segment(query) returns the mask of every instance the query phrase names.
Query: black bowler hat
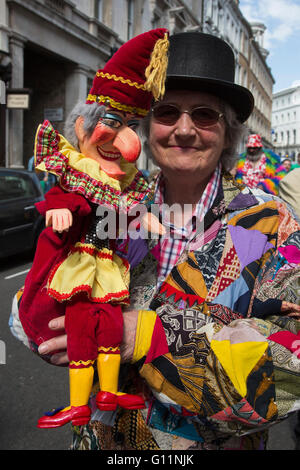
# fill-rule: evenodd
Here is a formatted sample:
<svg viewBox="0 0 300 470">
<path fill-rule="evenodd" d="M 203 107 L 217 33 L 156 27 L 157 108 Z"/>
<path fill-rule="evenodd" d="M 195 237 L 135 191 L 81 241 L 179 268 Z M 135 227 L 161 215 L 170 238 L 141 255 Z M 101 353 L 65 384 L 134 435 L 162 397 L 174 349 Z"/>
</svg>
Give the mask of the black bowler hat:
<svg viewBox="0 0 300 470">
<path fill-rule="evenodd" d="M 235 63 L 234 54 L 231 48 L 226 42 L 215 36 L 198 32 L 186 32 L 170 36 L 169 60 L 168 64 L 167 73 L 166 90 L 179 89 L 185 89 L 199 91 L 204 91 L 218 96 L 231 105 L 236 112 L 238 119 L 242 122 L 246 121 L 252 112 L 254 105 L 254 99 L 252 93 L 246 88 L 234 83 L 235 67 Z"/>
</svg>

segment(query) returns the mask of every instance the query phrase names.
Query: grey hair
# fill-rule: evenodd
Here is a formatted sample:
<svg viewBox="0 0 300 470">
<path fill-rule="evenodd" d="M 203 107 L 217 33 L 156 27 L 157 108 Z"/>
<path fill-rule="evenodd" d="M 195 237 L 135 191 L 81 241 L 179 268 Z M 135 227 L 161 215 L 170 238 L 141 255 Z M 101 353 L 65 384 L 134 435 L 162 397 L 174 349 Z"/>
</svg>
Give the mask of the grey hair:
<svg viewBox="0 0 300 470">
<path fill-rule="evenodd" d="M 239 143 L 245 135 L 247 131 L 247 127 L 237 119 L 237 114 L 229 104 L 220 99 L 220 104 L 221 110 L 224 116 L 225 126 L 225 137 L 227 142 L 229 142 L 229 146 L 224 149 L 220 157 L 220 161 L 223 169 L 226 171 L 233 169 L 239 157 L 238 148 Z M 154 160 L 148 143 L 150 131 L 151 110 L 146 117 L 141 121 L 140 130 L 140 134 L 146 139 L 143 145 L 144 151 L 147 157 Z"/>
<path fill-rule="evenodd" d="M 64 129 L 64 134 L 67 140 L 79 151 L 78 139 L 75 130 L 75 124 L 78 117 L 82 116 L 84 119 L 84 129 L 89 137 L 94 130 L 96 125 L 100 118 L 104 116 L 106 108 L 104 105 L 98 105 L 97 103 L 89 104 L 79 102 L 75 106 L 71 111 L 68 116 L 65 122 Z"/>
<path fill-rule="evenodd" d="M 225 138 L 229 143 L 229 147 L 224 149 L 221 155 L 220 160 L 222 167 L 225 171 L 229 171 L 234 168 L 239 158 L 238 148 L 239 142 L 243 139 L 247 132 L 247 127 L 237 119 L 237 114 L 230 105 L 222 100 L 220 100 L 222 110 L 224 115 L 225 127 Z"/>
</svg>

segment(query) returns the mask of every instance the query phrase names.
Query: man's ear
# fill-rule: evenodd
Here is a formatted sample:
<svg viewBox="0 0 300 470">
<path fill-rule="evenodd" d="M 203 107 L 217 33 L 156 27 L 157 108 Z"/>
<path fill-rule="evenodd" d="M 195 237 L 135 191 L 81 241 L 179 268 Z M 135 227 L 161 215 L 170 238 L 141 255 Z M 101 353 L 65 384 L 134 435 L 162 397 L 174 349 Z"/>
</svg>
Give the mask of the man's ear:
<svg viewBox="0 0 300 470">
<path fill-rule="evenodd" d="M 78 140 L 79 144 L 83 141 L 86 136 L 86 132 L 84 129 L 84 120 L 83 116 L 79 116 L 76 120 L 75 125 L 75 130 Z"/>
</svg>

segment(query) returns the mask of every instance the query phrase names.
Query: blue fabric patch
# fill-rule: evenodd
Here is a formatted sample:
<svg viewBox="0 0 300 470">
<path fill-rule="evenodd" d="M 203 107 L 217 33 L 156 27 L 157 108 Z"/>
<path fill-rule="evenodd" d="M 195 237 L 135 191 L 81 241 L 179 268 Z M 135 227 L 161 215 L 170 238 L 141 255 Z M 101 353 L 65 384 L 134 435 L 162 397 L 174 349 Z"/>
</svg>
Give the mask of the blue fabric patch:
<svg viewBox="0 0 300 470">
<path fill-rule="evenodd" d="M 247 291 L 247 292 L 240 296 L 237 300 L 234 305 L 233 310 L 240 313 L 241 314 L 246 317 L 246 316 L 248 312 L 249 304 L 251 296 L 249 291 Z"/>
<path fill-rule="evenodd" d="M 240 298 L 249 291 L 248 286 L 243 277 L 241 275 L 238 279 L 233 282 L 225 289 L 215 298 L 211 301 L 215 304 L 220 304 L 225 306 L 229 308 L 242 314 L 246 313 L 248 308 L 248 304 L 245 311 L 245 305 L 243 305 L 243 310 L 237 309 L 235 307 Z"/>
<path fill-rule="evenodd" d="M 155 400 L 152 406 L 149 419 L 148 421 L 148 425 L 160 430 L 160 431 L 185 438 L 193 441 L 203 442 L 204 440 L 197 432 L 191 418 L 186 418 L 175 414 L 171 412 L 168 408 L 169 405 L 164 405 L 156 400 Z M 176 405 L 173 406 L 176 408 Z"/>
</svg>

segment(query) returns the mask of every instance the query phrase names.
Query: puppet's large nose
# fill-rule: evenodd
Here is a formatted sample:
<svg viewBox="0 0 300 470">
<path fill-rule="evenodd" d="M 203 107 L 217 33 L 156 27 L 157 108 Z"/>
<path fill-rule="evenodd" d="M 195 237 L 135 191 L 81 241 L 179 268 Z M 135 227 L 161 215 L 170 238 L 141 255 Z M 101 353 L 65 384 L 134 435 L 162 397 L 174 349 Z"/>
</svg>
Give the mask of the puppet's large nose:
<svg viewBox="0 0 300 470">
<path fill-rule="evenodd" d="M 130 162 L 134 162 L 138 157 L 141 151 L 141 143 L 139 138 L 137 134 L 130 128 L 126 126 L 119 130 L 113 142 L 114 147 L 118 149 L 124 159 Z"/>
</svg>

